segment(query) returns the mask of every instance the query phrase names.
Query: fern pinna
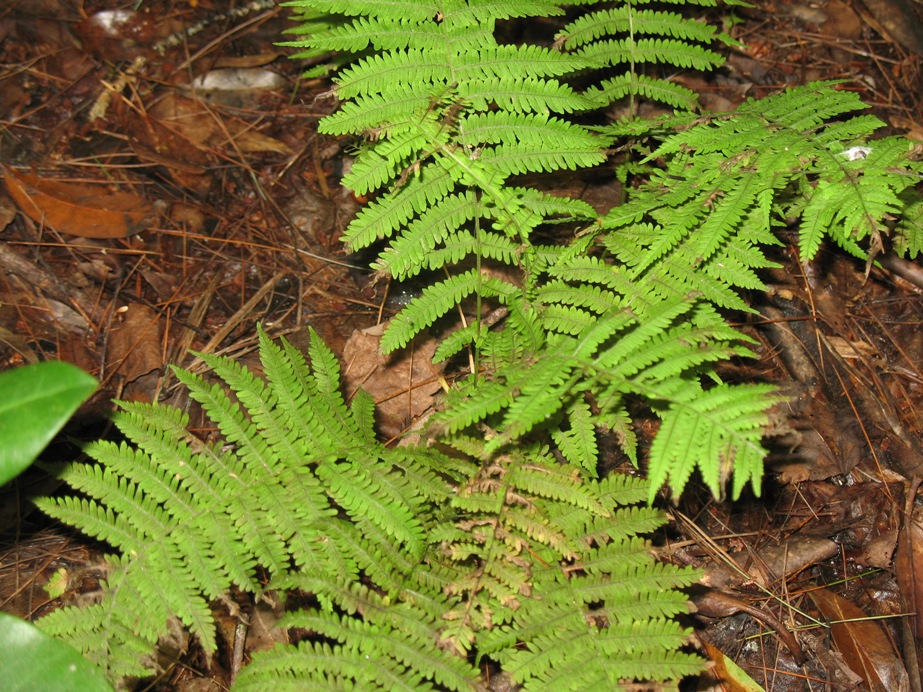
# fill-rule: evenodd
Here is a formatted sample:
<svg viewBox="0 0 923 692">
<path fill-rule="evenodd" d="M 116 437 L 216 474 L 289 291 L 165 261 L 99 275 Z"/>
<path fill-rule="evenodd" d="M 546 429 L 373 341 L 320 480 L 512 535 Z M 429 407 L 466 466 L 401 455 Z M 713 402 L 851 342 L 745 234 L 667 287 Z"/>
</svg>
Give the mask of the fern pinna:
<svg viewBox="0 0 923 692">
<path fill-rule="evenodd" d="M 322 688 L 473 690 L 479 680 L 478 657 L 490 655 L 526 686 L 540 686 L 576 665 L 571 641 L 581 640 L 581 655 L 589 660 L 570 689 L 614 685 L 623 680 L 669 681 L 700 668 L 696 658 L 675 652 L 687 635 L 671 618 L 686 607 L 681 588 L 695 577 L 691 572 L 655 563 L 642 536 L 664 521 L 661 512 L 638 504 L 647 492 L 644 481 L 619 475 L 600 482 L 564 467 L 545 451 L 533 447 L 494 460 L 473 440 L 456 439 L 453 449 L 385 448 L 374 439 L 372 403 L 361 391 L 348 407 L 338 392 L 338 370 L 333 354 L 312 334 L 310 368 L 299 351 L 283 340 L 279 346 L 260 332 L 260 349 L 265 381 L 226 358 L 203 356 L 220 381 L 216 385 L 178 369 L 176 373 L 215 425 L 214 440 L 205 442 L 188 431 L 186 415 L 167 406 L 124 403 L 115 421 L 128 442 L 91 444 L 89 461 L 68 466 L 60 477 L 83 495 L 40 500 L 43 510 L 112 545 L 118 551 L 108 559 L 108 577 L 94 606 L 64 608 L 39 621 L 42 627 L 71 641 L 114 680 L 153 673 L 155 644 L 178 619 L 211 655 L 217 647 L 212 608 L 236 608 L 230 589 L 258 594 L 270 588 L 311 593 L 317 607 L 288 614 L 283 625 L 311 632 L 303 642 L 258 654 L 237 680 L 239 689 Z"/>
</svg>

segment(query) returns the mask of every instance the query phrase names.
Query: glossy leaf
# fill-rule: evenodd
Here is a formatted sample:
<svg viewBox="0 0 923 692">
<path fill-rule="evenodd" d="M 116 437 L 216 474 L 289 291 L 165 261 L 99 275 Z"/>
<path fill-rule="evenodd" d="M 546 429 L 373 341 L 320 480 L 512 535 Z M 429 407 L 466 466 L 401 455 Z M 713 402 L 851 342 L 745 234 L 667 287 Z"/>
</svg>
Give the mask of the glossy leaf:
<svg viewBox="0 0 923 692">
<path fill-rule="evenodd" d="M 75 366 L 64 362 L 48 361 L 0 373 L 0 454 L 0 484 L 8 482 L 29 466 L 80 405 L 97 388 L 96 380 Z"/>
<path fill-rule="evenodd" d="M 3 681 L 4 688 L 13 692 L 36 690 L 54 690 L 58 692 L 100 692 L 112 689 L 99 672 L 72 647 L 42 632 L 32 624 L 8 614 L 0 613 L 0 648 L 3 652 L 0 662 L 0 675 Z"/>
</svg>

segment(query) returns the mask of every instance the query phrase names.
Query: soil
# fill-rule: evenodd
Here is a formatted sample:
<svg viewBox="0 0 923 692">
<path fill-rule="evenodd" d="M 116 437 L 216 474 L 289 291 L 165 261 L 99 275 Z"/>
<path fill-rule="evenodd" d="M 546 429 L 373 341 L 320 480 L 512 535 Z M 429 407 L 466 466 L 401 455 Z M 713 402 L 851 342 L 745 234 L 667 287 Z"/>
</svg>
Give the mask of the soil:
<svg viewBox="0 0 923 692">
<path fill-rule="evenodd" d="M 338 183 L 349 163 L 349 141 L 319 136 L 316 122 L 334 109 L 325 79 L 301 79 L 302 65 L 276 44 L 291 25 L 286 10 L 270 2 L 150 0 L 138 4 L 72 0 L 12 0 L 0 12 L 0 280 L 0 370 L 48 359 L 69 360 L 100 379 L 100 390 L 78 413 L 67 432 L 79 440 L 105 435 L 113 399 L 186 403 L 167 364 L 205 372 L 196 352 L 227 354 L 254 365 L 257 323 L 299 344 L 312 326 L 343 359 L 353 389 L 361 384 L 387 405 L 382 434 L 394 438 L 425 414 L 445 372 L 425 366 L 423 343 L 415 359 L 384 361 L 375 354 L 375 328 L 395 312 L 413 288 L 372 281 L 365 256 L 349 256 L 339 237 L 362 203 Z M 724 503 L 693 487 L 671 511 L 673 522 L 660 538 L 662 557 L 704 570 L 703 586 L 694 593 L 698 644 L 714 662 L 717 679 L 733 660 L 767 690 L 920 689 L 920 620 L 914 615 L 923 587 L 915 572 L 923 562 L 923 516 L 916 506 L 923 464 L 923 274 L 919 264 L 887 255 L 871 271 L 829 248 L 810 264 L 798 262 L 792 235 L 775 257 L 783 267 L 766 275 L 769 293 L 752 297 L 759 314 L 741 319 L 741 326 L 757 339 L 759 360 L 729 365 L 728 376 L 778 382 L 790 396 L 771 438 L 773 453 L 762 495 Z M 701 93 L 704 107 L 719 111 L 809 80 L 836 79 L 860 94 L 889 132 L 923 141 L 923 11 L 910 0 L 822 0 L 807 4 L 786 0 L 760 0 L 752 7 L 721 8 L 710 14 L 741 42 L 715 75 L 676 77 Z M 3 489 L 0 518 L 0 609 L 32 619 L 61 604 L 44 587 L 64 569 L 76 594 L 94 589 L 102 547 L 49 522 L 30 507 L 28 497 L 53 490 L 48 476 L 34 470 Z M 228 650 L 207 668 L 193 649 L 148 686 L 169 689 L 226 689 Z M 616 197 L 611 185 L 591 175 L 559 183 L 601 208 Z M 76 448 L 62 435 L 43 455 L 49 461 L 72 459 Z"/>
</svg>

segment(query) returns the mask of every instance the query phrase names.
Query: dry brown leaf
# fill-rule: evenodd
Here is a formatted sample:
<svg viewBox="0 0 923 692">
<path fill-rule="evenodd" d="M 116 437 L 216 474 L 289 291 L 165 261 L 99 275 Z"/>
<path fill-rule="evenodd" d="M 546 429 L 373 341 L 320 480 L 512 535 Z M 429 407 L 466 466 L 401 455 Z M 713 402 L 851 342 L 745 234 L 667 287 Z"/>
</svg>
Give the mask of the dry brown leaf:
<svg viewBox="0 0 923 692">
<path fill-rule="evenodd" d="M 911 613 L 913 627 L 917 637 L 920 638 L 923 631 L 923 618 L 919 614 L 923 601 L 923 575 L 920 570 L 923 565 L 923 527 L 921 523 L 923 515 L 919 510 L 910 511 L 913 507 L 918 486 L 914 485 L 906 499 L 905 516 L 894 557 L 894 570 L 903 598 L 906 612 Z"/>
<path fill-rule="evenodd" d="M 728 657 L 718 648 L 703 640 L 702 644 L 709 658 L 715 665 L 708 671 L 708 675 L 715 678 L 725 692 L 763 692 L 763 688 L 741 669 L 733 660 Z"/>
<path fill-rule="evenodd" d="M 877 356 L 878 352 L 874 347 L 867 343 L 860 341 L 849 341 L 841 337 L 821 335 L 830 349 L 842 358 L 846 360 L 854 360 L 862 358 L 871 359 Z"/>
<path fill-rule="evenodd" d="M 268 152 L 286 155 L 294 154 L 294 151 L 287 145 L 278 139 L 265 135 L 253 130 L 243 130 L 238 128 L 234 128 L 238 132 L 232 135 L 237 147 L 243 152 L 253 153 L 254 152 Z M 235 124 L 239 126 L 240 122 Z"/>
<path fill-rule="evenodd" d="M 129 140 L 138 157 L 166 168 L 175 182 L 200 194 L 208 193 L 214 181 L 208 171 L 218 164 L 220 152 L 268 152 L 291 155 L 292 149 L 282 142 L 252 129 L 252 125 L 236 118 L 223 118 L 199 99 L 187 98 L 171 90 L 149 107 L 146 114 L 140 117 L 133 115 L 127 127 L 131 133 Z"/>
<path fill-rule="evenodd" d="M 895 530 L 885 532 L 868 542 L 854 558 L 857 564 L 884 569 L 890 568 L 895 551 L 899 533 Z"/>
<path fill-rule="evenodd" d="M 149 401 L 153 399 L 153 392 L 163 364 L 163 323 L 155 311 L 143 305 L 133 304 L 124 309 L 124 321 L 110 331 L 108 362 L 116 364 L 118 373 L 126 384 L 133 384 L 132 391 L 123 394 L 122 399 Z"/>
<path fill-rule="evenodd" d="M 211 117 L 202 108 L 189 99 L 178 99 L 173 92 L 168 92 L 166 96 L 151 106 L 146 115 L 139 116 L 133 111 L 128 114 L 125 128 L 129 134 L 129 142 L 140 159 L 164 167 L 175 182 L 198 194 L 209 193 L 214 182 L 214 177 L 208 173 L 217 163 L 218 159 L 210 152 L 206 141 L 211 132 L 208 128 L 204 130 L 195 128 L 195 123 Z"/>
<path fill-rule="evenodd" d="M 61 233 L 90 238 L 123 238 L 143 231 L 153 223 L 155 211 L 153 205 L 138 195 L 122 192 L 114 193 L 97 186 L 41 179 L 35 176 L 17 173 L 6 167 L 0 166 L 4 173 L 4 182 L 9 193 L 23 213 L 37 223 L 47 225 Z"/>
<path fill-rule="evenodd" d="M 293 151 L 284 143 L 255 131 L 250 124 L 236 118 L 228 118 L 220 120 L 218 114 L 207 107 L 201 100 L 184 97 L 174 92 L 169 92 L 148 110 L 148 117 L 157 121 L 175 136 L 184 139 L 205 153 L 216 149 L 233 151 L 235 147 L 247 152 L 264 151 L 289 154 Z"/>
<path fill-rule="evenodd" d="M 899 657 L 891 645 L 887 632 L 879 622 L 868 619 L 867 615 L 853 603 L 827 589 L 821 589 L 809 592 L 811 597 L 823 617 L 829 621 L 834 642 L 850 669 L 862 677 L 873 692 L 903 692 L 909 689 L 909 677 Z"/>
<path fill-rule="evenodd" d="M 247 652 L 251 654 L 270 649 L 279 644 L 286 644 L 290 643 L 287 629 L 277 626 L 284 608 L 260 600 L 255 606 L 251 615 L 250 626 L 247 636 Z"/>
<path fill-rule="evenodd" d="M 442 364 L 433 364 L 432 359 L 435 349 L 435 340 L 431 339 L 421 343 L 417 341 L 412 349 L 405 349 L 399 354 L 384 357 L 380 352 L 379 345 L 385 325 L 379 325 L 370 329 L 354 331 L 344 348 L 344 379 L 351 394 L 360 388 L 368 392 L 377 402 L 376 411 L 381 433 L 387 437 L 394 437 L 408 427 L 432 407 L 434 394 L 441 388 L 438 380 L 442 373 Z"/>
<path fill-rule="evenodd" d="M 900 115 L 894 115 L 889 118 L 890 124 L 896 128 L 906 130 L 905 136 L 916 141 L 923 141 L 923 123 L 915 121 Z"/>
</svg>

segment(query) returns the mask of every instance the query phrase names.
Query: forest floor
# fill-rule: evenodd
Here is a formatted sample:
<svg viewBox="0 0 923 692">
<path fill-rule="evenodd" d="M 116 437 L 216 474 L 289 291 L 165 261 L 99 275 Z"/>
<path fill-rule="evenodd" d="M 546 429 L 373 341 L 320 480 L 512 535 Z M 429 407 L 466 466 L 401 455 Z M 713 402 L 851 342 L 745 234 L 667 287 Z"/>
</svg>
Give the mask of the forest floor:
<svg viewBox="0 0 923 692">
<path fill-rule="evenodd" d="M 255 363 L 256 323 L 299 344 L 312 326 L 343 359 L 349 389 L 362 385 L 387 407 L 382 434 L 390 439 L 426 414 L 442 373 L 428 366 L 421 343 L 412 358 L 384 361 L 375 350 L 374 328 L 394 313 L 411 287 L 372 285 L 362 257 L 348 257 L 338 238 L 362 202 L 339 186 L 350 144 L 316 134 L 317 121 L 333 109 L 326 82 L 300 80 L 300 67 L 277 42 L 288 25 L 286 10 L 263 3 L 180 0 L 13 0 L 0 9 L 0 296 L 0 370 L 48 359 L 69 360 L 100 379 L 100 390 L 77 415 L 73 435 L 101 434 L 112 399 L 183 402 L 167 363 L 204 371 L 191 349 Z M 760 313 L 739 325 L 758 340 L 759 360 L 742 366 L 754 377 L 779 383 L 791 397 L 782 414 L 764 491 L 733 504 L 692 488 L 675 508 L 660 549 L 665 558 L 702 568 L 706 575 L 694 624 L 718 668 L 733 659 L 767 690 L 918 689 L 923 620 L 912 615 L 923 601 L 923 510 L 915 510 L 918 484 L 923 475 L 923 269 L 889 256 L 866 277 L 864 265 L 829 251 L 810 264 L 798 263 L 792 243 L 778 251 L 783 268 L 766 274 L 769 294 L 753 298 Z M 732 110 L 740 101 L 817 79 L 841 79 L 867 102 L 889 131 L 923 141 L 923 12 L 909 0 L 758 1 L 754 7 L 711 12 L 743 45 L 727 52 L 727 65 L 708 78 L 679 76 L 711 110 Z M 45 520 L 30 508 L 27 497 L 49 490 L 47 476 L 28 474 L 4 489 L 0 504 L 0 609 L 34 619 L 60 603 L 43 588 L 63 568 L 72 572 L 99 558 L 101 548 Z M 194 653 L 173 662 L 151 688 L 192 690 L 227 689 L 227 651 L 206 668 Z M 602 208 L 616 196 L 592 180 L 573 177 L 562 186 Z"/>
</svg>

